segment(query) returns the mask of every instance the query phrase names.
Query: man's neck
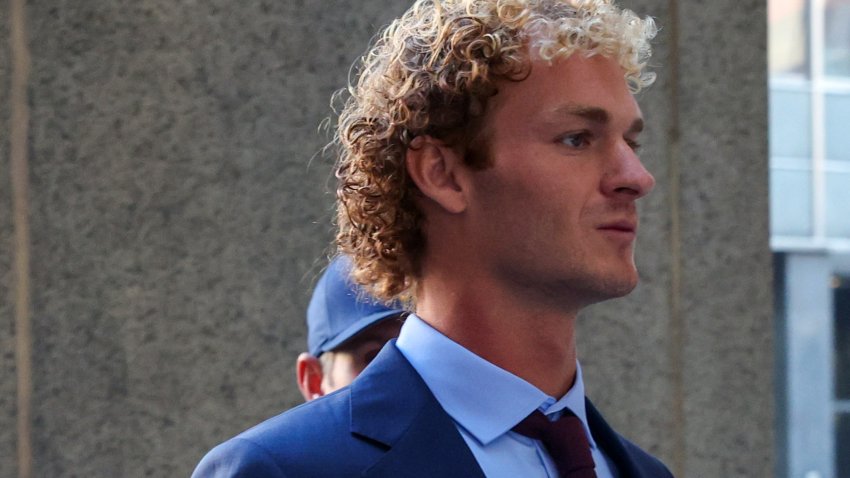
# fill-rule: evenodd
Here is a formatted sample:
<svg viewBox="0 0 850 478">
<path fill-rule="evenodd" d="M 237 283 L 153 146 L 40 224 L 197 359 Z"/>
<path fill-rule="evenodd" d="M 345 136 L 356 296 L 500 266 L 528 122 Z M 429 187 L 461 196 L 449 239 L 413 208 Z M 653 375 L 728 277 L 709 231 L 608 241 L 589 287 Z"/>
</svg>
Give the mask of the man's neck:
<svg viewBox="0 0 850 478">
<path fill-rule="evenodd" d="M 574 383 L 576 369 L 575 323 L 577 311 L 554 310 L 550 306 L 507 291 L 496 282 L 482 277 L 472 277 L 468 274 L 446 274 L 442 276 L 427 274 L 420 282 L 417 294 L 416 314 L 430 325 L 477 355 L 527 381 L 549 395 L 560 399 Z"/>
</svg>

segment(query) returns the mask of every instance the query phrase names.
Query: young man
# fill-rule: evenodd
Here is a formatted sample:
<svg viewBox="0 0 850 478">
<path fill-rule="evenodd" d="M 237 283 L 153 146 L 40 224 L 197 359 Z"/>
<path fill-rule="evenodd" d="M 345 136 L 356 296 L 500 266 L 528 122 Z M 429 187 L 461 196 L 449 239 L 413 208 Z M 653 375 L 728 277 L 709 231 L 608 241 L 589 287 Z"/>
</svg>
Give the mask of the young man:
<svg viewBox="0 0 850 478">
<path fill-rule="evenodd" d="M 350 262 L 347 257 L 340 255 L 332 261 L 317 283 L 307 311 L 308 343 L 309 351 L 299 355 L 296 366 L 296 375 L 299 388 L 305 400 L 309 401 L 349 385 L 375 357 L 387 341 L 398 336 L 405 311 L 394 304 L 389 307 L 370 297 L 362 289 L 350 281 Z"/>
<path fill-rule="evenodd" d="M 630 293 L 638 281 L 632 251 L 638 223 L 635 201 L 651 190 L 655 182 L 636 156 L 643 119 L 632 94 L 654 79 L 643 71 L 655 25 L 602 0 L 420 0 L 400 19 L 390 25 L 366 57 L 339 122 L 338 245 L 354 262 L 352 275 L 380 299 L 402 298 L 414 307 L 396 342 L 390 342 L 350 387 L 271 419 L 213 450 L 200 464 L 195 476 L 343 477 L 670 477 L 665 466 L 613 431 L 585 397 L 575 338 L 576 314 L 587 305 Z"/>
</svg>

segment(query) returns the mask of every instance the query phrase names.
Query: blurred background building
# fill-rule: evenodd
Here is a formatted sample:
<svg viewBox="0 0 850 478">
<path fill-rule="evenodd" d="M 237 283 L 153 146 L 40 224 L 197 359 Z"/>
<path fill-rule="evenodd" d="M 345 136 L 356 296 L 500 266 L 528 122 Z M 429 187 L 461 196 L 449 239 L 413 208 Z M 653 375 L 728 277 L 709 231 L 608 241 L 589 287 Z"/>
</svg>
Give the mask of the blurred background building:
<svg viewBox="0 0 850 478">
<path fill-rule="evenodd" d="M 769 0 L 771 241 L 776 260 L 777 334 L 778 346 L 780 444 L 778 471 L 789 478 L 850 477 L 850 0 Z"/>
</svg>

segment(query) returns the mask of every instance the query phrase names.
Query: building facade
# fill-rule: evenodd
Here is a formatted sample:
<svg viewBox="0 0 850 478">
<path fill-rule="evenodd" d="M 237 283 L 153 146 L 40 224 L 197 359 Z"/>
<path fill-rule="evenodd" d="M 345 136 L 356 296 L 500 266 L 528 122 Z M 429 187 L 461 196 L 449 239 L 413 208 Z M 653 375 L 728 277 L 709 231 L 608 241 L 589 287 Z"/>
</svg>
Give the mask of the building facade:
<svg viewBox="0 0 850 478">
<path fill-rule="evenodd" d="M 778 323 L 778 361 L 780 409 L 780 458 L 778 469 L 790 478 L 850 478 L 850 0 L 770 0 L 769 7 L 771 225 L 771 244 L 776 256 L 776 288 Z"/>
</svg>

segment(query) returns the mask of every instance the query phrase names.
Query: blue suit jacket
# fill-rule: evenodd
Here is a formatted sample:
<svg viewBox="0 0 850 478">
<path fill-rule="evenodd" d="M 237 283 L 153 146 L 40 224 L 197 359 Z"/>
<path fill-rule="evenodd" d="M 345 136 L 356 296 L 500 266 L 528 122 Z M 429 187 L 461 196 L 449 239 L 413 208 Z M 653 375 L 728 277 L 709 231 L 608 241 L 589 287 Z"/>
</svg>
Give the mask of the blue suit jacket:
<svg viewBox="0 0 850 478">
<path fill-rule="evenodd" d="M 268 420 L 217 446 L 204 457 L 193 474 L 193 478 L 256 477 L 322 478 L 361 477 L 484 478 L 484 474 L 452 421 L 419 376 L 391 341 L 367 369 L 347 388 L 302 405 Z M 587 417 L 594 438 L 615 464 L 622 478 L 646 478 L 673 477 L 663 464 L 620 436 L 609 427 L 596 409 L 587 402 Z"/>
</svg>

